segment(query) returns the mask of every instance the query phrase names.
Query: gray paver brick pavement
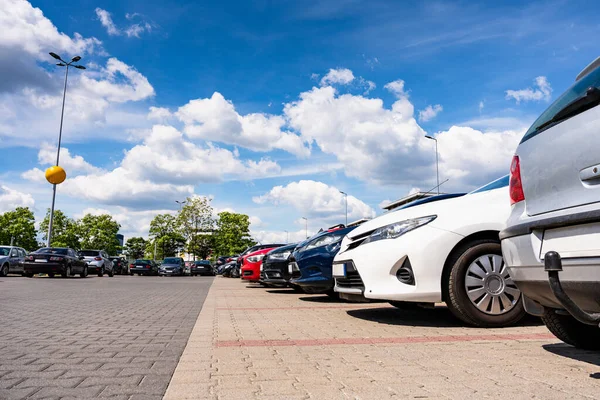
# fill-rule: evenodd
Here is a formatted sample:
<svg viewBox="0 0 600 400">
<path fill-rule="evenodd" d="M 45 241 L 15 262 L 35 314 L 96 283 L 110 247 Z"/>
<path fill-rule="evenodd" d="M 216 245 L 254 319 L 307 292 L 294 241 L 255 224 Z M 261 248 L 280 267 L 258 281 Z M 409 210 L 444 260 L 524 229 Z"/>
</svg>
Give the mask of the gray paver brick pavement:
<svg viewBox="0 0 600 400">
<path fill-rule="evenodd" d="M 162 398 L 196 321 L 213 278 L 196 277 L 166 278 L 129 276 L 74 278 L 70 279 L 28 278 L 10 276 L 0 279 L 0 348 L 0 399 L 42 398 L 46 399 L 87 398 L 142 399 Z"/>
</svg>

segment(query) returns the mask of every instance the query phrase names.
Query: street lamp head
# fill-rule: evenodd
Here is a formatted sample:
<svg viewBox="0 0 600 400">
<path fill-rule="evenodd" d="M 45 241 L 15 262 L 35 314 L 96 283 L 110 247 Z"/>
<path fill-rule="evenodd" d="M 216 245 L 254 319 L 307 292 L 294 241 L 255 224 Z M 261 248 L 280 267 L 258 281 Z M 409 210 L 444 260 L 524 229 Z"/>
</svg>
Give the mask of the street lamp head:
<svg viewBox="0 0 600 400">
<path fill-rule="evenodd" d="M 433 137 L 429 135 L 425 135 L 425 138 L 433 140 L 438 140 Z"/>
<path fill-rule="evenodd" d="M 55 65 L 60 66 L 66 66 L 66 64 L 65 64 L 61 62 L 62 63 L 58 63 Z"/>
<path fill-rule="evenodd" d="M 347 193 L 343 192 L 344 191 L 339 191 L 340 193 L 347 196 Z"/>
<path fill-rule="evenodd" d="M 74 67 L 78 69 L 85 70 L 86 68 L 85 66 L 79 65 L 75 65 Z"/>
<path fill-rule="evenodd" d="M 76 56 L 72 58 L 72 62 L 79 62 L 77 61 L 81 60 L 81 57 L 80 56 Z"/>
<path fill-rule="evenodd" d="M 62 61 L 61 57 L 55 53 L 52 52 L 48 53 L 54 58 Z"/>
</svg>

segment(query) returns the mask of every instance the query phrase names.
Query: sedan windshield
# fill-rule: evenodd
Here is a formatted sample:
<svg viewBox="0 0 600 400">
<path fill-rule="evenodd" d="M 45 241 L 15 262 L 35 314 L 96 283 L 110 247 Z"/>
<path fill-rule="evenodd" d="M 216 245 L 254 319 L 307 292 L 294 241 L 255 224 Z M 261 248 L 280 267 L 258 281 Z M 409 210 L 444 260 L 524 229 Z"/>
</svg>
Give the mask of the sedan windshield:
<svg viewBox="0 0 600 400">
<path fill-rule="evenodd" d="M 178 258 L 165 258 L 163 262 L 163 264 L 178 264 L 180 263 L 180 259 Z"/>
<path fill-rule="evenodd" d="M 0 256 L 8 256 L 10 252 L 10 248 L 8 247 L 0 247 Z"/>
<path fill-rule="evenodd" d="M 501 188 L 503 187 L 507 187 L 509 183 L 509 176 L 507 175 L 503 177 L 491 182 L 487 184 L 482 187 L 470 192 L 470 194 L 483 192 Z"/>
<path fill-rule="evenodd" d="M 44 248 L 37 250 L 36 253 L 43 254 L 50 254 L 67 255 L 67 249 L 65 248 Z"/>
</svg>

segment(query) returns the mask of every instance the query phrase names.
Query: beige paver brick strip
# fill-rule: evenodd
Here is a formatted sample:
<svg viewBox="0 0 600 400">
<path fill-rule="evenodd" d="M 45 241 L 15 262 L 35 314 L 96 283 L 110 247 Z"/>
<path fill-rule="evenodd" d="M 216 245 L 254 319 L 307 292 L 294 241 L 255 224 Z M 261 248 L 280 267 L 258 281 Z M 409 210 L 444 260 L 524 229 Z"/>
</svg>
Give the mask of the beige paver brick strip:
<svg viewBox="0 0 600 400">
<path fill-rule="evenodd" d="M 325 296 L 299 294 L 287 289 L 268 289 L 250 286 L 237 280 L 218 277 L 214 282 L 165 395 L 165 399 L 444 399 L 600 399 L 600 354 L 576 350 L 558 341 L 534 319 L 522 326 L 502 329 L 482 329 L 466 327 L 454 319 L 444 307 L 410 312 L 401 311 L 384 303 L 358 304 L 332 302 Z"/>
</svg>

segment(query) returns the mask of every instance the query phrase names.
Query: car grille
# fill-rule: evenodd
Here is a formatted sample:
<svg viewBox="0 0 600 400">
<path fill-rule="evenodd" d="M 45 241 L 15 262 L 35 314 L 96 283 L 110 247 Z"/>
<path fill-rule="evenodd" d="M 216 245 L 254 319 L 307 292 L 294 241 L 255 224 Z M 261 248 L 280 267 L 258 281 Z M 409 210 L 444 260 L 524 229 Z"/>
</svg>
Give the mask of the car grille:
<svg viewBox="0 0 600 400">
<path fill-rule="evenodd" d="M 364 289 L 364 284 L 360 275 L 355 269 L 354 271 L 349 271 L 346 273 L 346 277 L 340 278 L 342 277 L 336 277 L 336 282 L 337 286 L 344 288 L 353 288 Z"/>
<path fill-rule="evenodd" d="M 364 233 L 351 238 L 350 238 L 352 241 L 348 246 L 346 250 L 350 250 L 355 248 L 359 246 L 376 230 L 370 230 L 372 231 L 364 232 Z"/>
</svg>

